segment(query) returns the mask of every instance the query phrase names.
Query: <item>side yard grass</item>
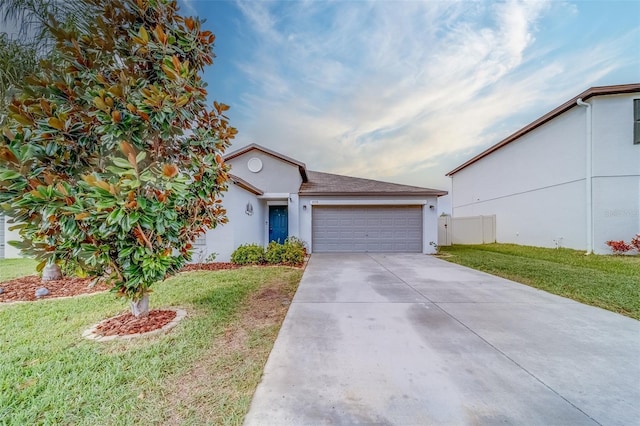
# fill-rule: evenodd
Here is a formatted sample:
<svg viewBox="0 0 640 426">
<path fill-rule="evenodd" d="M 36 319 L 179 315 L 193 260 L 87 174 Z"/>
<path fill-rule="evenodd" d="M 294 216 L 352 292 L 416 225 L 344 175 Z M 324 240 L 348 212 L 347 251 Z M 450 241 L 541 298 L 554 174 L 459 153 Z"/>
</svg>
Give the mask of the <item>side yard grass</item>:
<svg viewBox="0 0 640 426">
<path fill-rule="evenodd" d="M 552 249 L 504 244 L 489 244 L 485 245 L 458 245 L 447 247 L 441 247 L 442 259 L 496 275 L 584 303 L 610 310 L 640 320 L 640 256 L 586 255 L 580 251 L 565 249 Z"/>
<path fill-rule="evenodd" d="M 0 259 L 0 283 L 5 281 L 24 276 L 37 274 L 36 267 L 38 262 L 32 259 L 22 258 L 18 258 L 14 259 Z"/>
<path fill-rule="evenodd" d="M 152 307 L 183 307 L 189 314 L 170 333 L 160 336 L 101 343 L 86 340 L 81 337 L 82 332 L 96 322 L 127 310 L 124 302 L 107 293 L 62 300 L 51 300 L 0 306 L 0 424 L 64 424 L 97 425 L 154 424 L 241 424 L 285 314 L 302 274 L 300 269 L 281 267 L 247 267 L 236 270 L 182 273 L 157 285 L 151 297 Z"/>
</svg>

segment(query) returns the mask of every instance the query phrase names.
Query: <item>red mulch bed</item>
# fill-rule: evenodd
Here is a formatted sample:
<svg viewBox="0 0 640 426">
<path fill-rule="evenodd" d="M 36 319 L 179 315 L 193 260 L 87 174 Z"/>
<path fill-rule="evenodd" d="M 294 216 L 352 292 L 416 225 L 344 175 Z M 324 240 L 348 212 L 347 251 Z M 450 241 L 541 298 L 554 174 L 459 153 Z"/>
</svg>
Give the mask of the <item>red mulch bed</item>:
<svg viewBox="0 0 640 426">
<path fill-rule="evenodd" d="M 219 262 L 214 262 L 210 263 L 201 263 L 187 264 L 182 268 L 181 272 L 194 271 L 201 271 L 199 270 L 212 271 L 222 270 L 237 269 L 242 266 L 235 264 L 231 263 Z"/>
<path fill-rule="evenodd" d="M 34 301 L 38 299 L 48 299 L 62 297 L 74 296 L 82 294 L 89 294 L 104 291 L 110 288 L 105 284 L 99 283 L 92 287 L 89 286 L 92 280 L 91 278 L 66 278 L 58 280 L 43 282 L 37 275 L 32 275 L 11 280 L 0 283 L 0 288 L 4 289 L 0 296 L 0 302 L 30 301 Z M 44 287 L 48 289 L 50 293 L 46 296 L 36 298 L 35 292 L 39 287 Z"/>
<path fill-rule="evenodd" d="M 0 296 L 0 302 L 33 301 L 40 299 L 49 299 L 61 297 L 77 296 L 83 294 L 89 294 L 104 291 L 109 289 L 108 285 L 103 283 L 99 283 L 92 287 L 88 287 L 93 278 L 77 278 L 69 277 L 59 280 L 44 282 L 36 275 L 17 278 L 9 281 L 0 282 L 0 288 L 4 289 Z M 230 263 L 217 262 L 211 263 L 188 264 L 180 271 L 193 271 L 202 270 L 211 271 L 231 269 L 236 269 L 240 266 Z M 50 293 L 46 296 L 36 298 L 35 292 L 39 287 L 44 287 L 48 289 Z"/>
<path fill-rule="evenodd" d="M 130 313 L 126 313 L 103 321 L 97 326 L 95 333 L 104 336 L 114 336 L 112 335 L 122 336 L 153 331 L 161 328 L 173 320 L 177 315 L 176 311 L 170 310 L 151 310 L 147 317 L 137 318 Z"/>
</svg>

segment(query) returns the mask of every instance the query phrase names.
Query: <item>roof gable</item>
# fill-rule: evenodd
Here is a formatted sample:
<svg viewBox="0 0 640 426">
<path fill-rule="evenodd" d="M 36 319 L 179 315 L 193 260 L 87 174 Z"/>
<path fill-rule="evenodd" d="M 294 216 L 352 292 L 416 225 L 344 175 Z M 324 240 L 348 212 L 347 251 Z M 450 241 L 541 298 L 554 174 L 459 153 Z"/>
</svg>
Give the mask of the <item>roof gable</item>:
<svg viewBox="0 0 640 426">
<path fill-rule="evenodd" d="M 610 95 L 640 92 L 640 83 L 632 84 L 594 87 L 590 88 L 546 114 L 494 145 L 452 170 L 445 175 L 451 176 L 508 144 L 515 141 L 526 134 L 548 122 L 572 108 L 576 106 L 579 99 L 584 101 L 596 96 Z"/>
<path fill-rule="evenodd" d="M 224 161 L 228 161 L 243 155 L 253 150 L 256 150 L 297 167 L 300 173 L 303 182 L 307 182 L 307 172 L 305 164 L 294 159 L 256 144 L 250 144 L 238 150 L 228 154 L 223 157 Z"/>
<path fill-rule="evenodd" d="M 341 195 L 356 196 L 363 196 L 398 195 L 407 196 L 411 195 L 432 196 L 438 196 L 447 195 L 446 191 L 392 183 L 327 173 L 312 171 L 308 171 L 308 181 L 303 183 L 300 188 L 299 194 L 310 196 L 326 196 L 330 195 L 337 196 Z"/>
</svg>

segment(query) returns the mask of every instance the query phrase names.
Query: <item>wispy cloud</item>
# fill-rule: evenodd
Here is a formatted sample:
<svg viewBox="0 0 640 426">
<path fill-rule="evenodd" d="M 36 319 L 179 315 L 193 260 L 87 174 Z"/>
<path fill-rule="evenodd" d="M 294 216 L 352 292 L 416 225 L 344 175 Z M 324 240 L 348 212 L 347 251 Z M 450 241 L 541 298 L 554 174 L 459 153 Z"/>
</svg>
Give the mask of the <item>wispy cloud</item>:
<svg viewBox="0 0 640 426">
<path fill-rule="evenodd" d="M 627 40 L 609 39 L 589 48 L 589 54 L 579 50 L 559 57 L 552 46 L 536 46 L 539 22 L 552 7 L 550 2 L 390 2 L 358 2 L 253 2 L 236 4 L 254 31 L 255 53 L 236 65 L 250 83 L 238 107 L 242 112 L 241 135 L 239 141 L 260 143 L 306 162 L 316 169 L 398 181 L 410 176 L 410 183 L 428 185 L 429 181 L 416 181 L 416 171 L 434 168 L 443 156 L 496 142 L 503 134 L 505 119 L 532 109 L 544 112 L 589 86 L 620 65 L 620 42 L 631 43 L 634 35 L 627 35 Z"/>
<path fill-rule="evenodd" d="M 179 0 L 179 6 L 182 8 L 181 13 L 185 15 L 197 15 L 196 7 L 192 4 L 194 0 Z"/>
</svg>

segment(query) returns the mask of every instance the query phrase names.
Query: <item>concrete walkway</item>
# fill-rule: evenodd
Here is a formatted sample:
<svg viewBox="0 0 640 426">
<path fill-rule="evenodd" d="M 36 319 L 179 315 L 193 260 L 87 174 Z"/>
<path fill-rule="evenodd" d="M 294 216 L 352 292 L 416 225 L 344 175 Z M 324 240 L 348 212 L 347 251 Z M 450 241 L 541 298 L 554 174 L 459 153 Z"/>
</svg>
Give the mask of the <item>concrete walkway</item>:
<svg viewBox="0 0 640 426">
<path fill-rule="evenodd" d="M 349 425 L 353 424 L 436 425 L 640 425 L 640 322 L 425 255 L 342 254 L 336 255 L 313 254 L 268 361 L 262 381 L 255 393 L 245 425 Z"/>
</svg>

